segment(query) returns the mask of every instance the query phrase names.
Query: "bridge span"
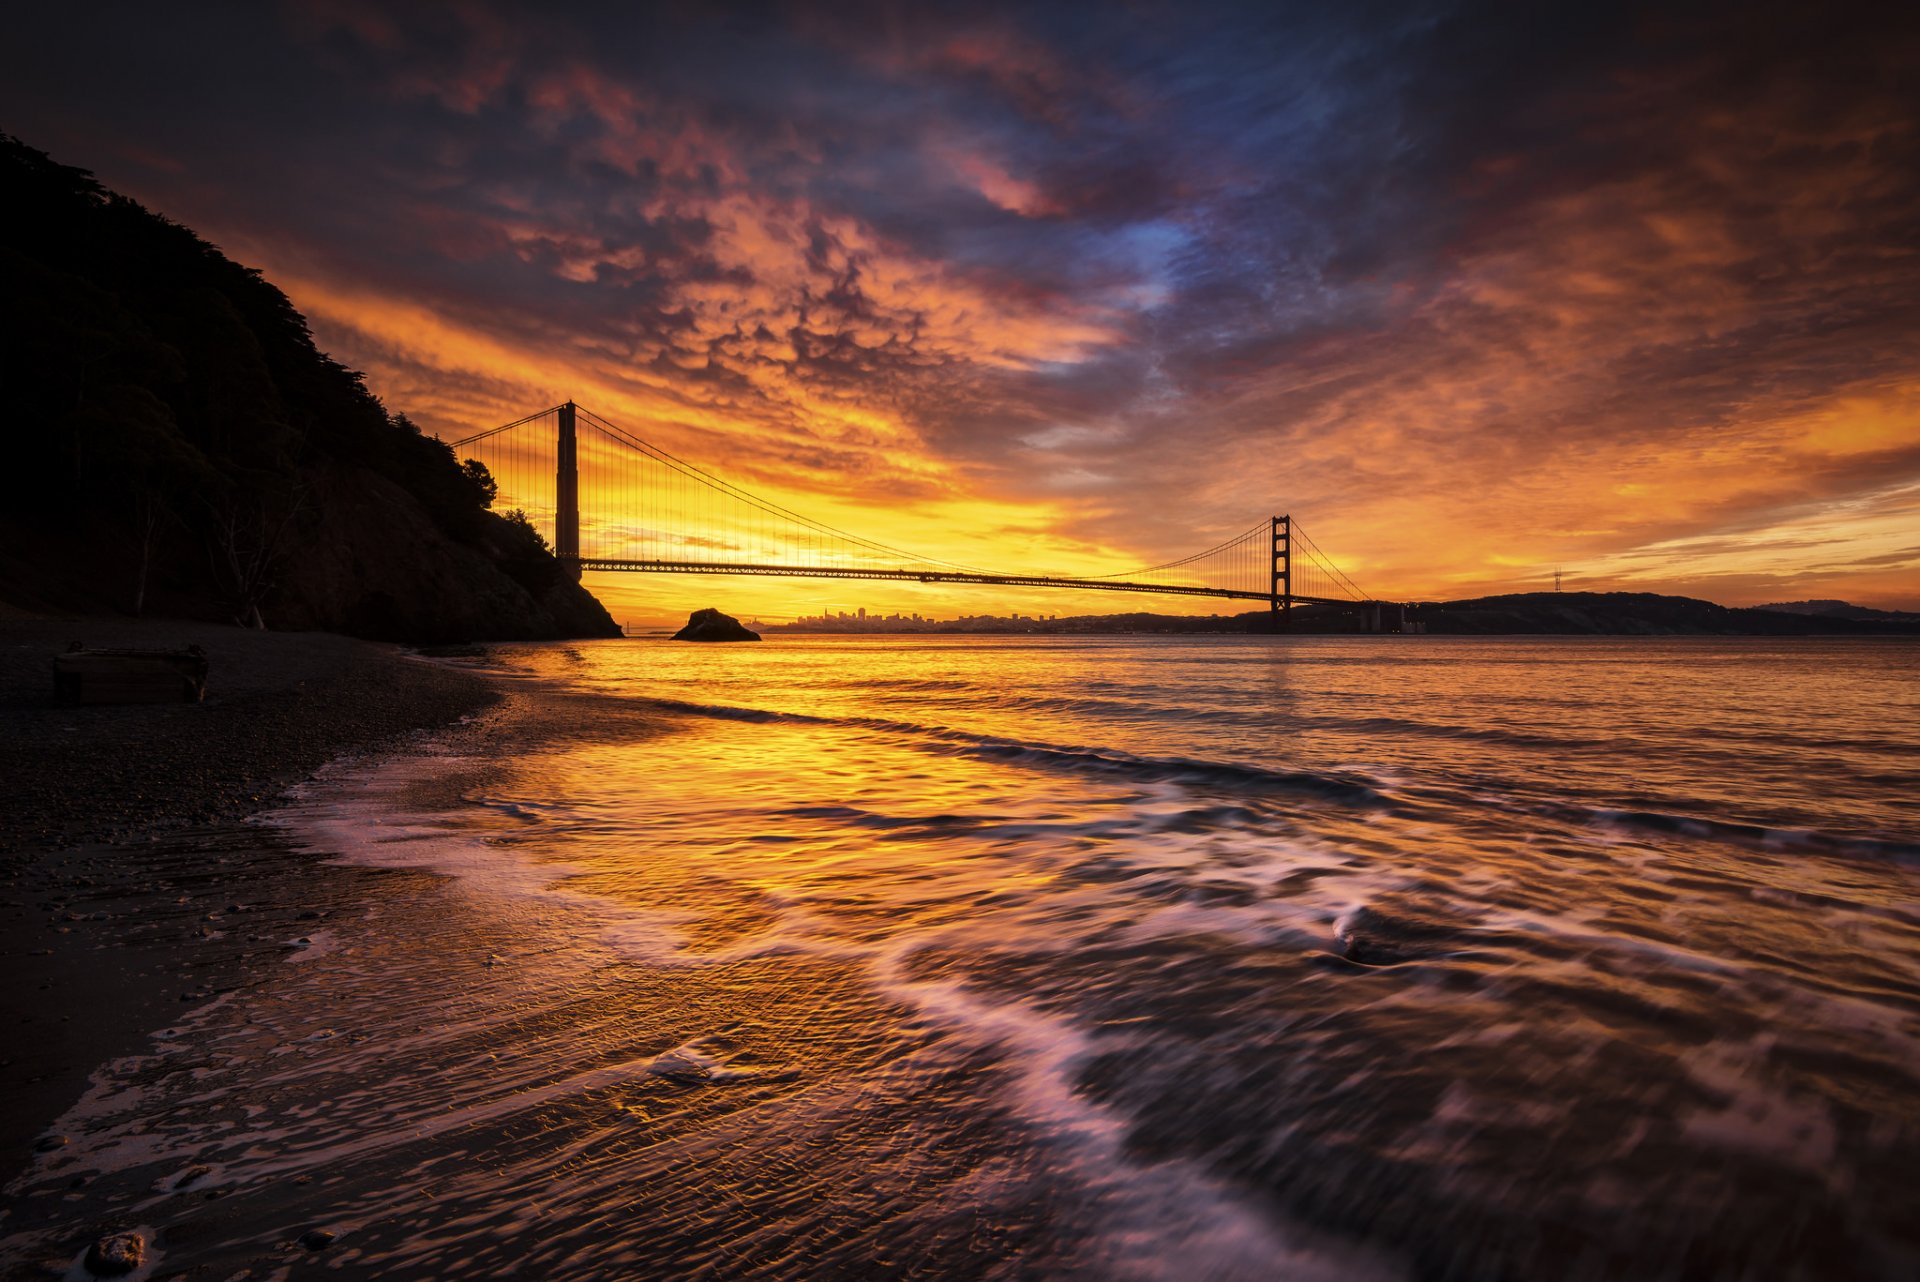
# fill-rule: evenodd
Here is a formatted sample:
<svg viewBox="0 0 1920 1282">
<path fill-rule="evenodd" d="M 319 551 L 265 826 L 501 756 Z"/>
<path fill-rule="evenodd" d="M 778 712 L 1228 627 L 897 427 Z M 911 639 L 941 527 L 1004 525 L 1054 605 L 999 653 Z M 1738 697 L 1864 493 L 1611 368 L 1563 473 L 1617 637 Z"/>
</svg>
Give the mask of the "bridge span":
<svg viewBox="0 0 1920 1282">
<path fill-rule="evenodd" d="M 1284 628 L 1295 604 L 1361 607 L 1377 622 L 1382 604 L 1361 591 L 1285 514 L 1266 517 L 1235 536 L 1183 558 L 1108 575 L 1055 574 L 985 569 L 931 558 L 858 536 L 772 503 L 668 452 L 570 401 L 449 443 L 458 457 L 483 463 L 498 486 L 500 504 L 524 514 L 550 543 L 557 558 L 577 579 L 584 570 L 850 579 L 1122 592 L 1265 602 Z"/>
</svg>

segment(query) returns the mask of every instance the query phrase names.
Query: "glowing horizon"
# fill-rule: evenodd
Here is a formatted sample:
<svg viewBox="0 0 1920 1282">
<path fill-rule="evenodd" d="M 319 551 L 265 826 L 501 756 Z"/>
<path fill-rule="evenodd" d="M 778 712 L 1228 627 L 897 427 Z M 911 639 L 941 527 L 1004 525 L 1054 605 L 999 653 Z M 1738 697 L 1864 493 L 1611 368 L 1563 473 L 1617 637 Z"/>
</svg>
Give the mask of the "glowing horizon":
<svg viewBox="0 0 1920 1282">
<path fill-rule="evenodd" d="M 346 0 L 235 17 L 129 15 L 113 34 L 129 55 L 59 78 L 25 67 L 0 92 L 13 132 L 192 227 L 284 288 L 326 349 L 427 430 L 451 440 L 570 398 L 752 491 L 864 536 L 939 559 L 1101 574 L 1194 552 L 1270 512 L 1292 512 L 1370 593 L 1410 601 L 1551 588 L 1670 592 L 1741 605 L 1824 597 L 1920 610 L 1920 357 L 1909 299 L 1920 292 L 1920 259 L 1905 234 L 1920 198 L 1920 128 L 1891 80 L 1912 41 L 1814 15 L 1764 28 L 1705 13 L 1508 28 L 1450 7 L 1405 16 L 1384 33 L 1339 17 L 1144 9 L 1088 25 L 993 8 L 966 17 L 902 10 L 875 27 L 802 5 L 749 27 L 686 12 L 643 38 L 615 23 L 481 5 L 400 15 Z M 599 575 L 589 580 L 616 616 L 665 618 L 705 604 L 766 618 L 815 613 L 829 600 L 906 613 L 1083 613 L 1064 596 L 966 588 L 703 579 L 696 585 Z M 218 76 L 190 100 L 161 78 L 238 43 L 278 88 L 248 116 Z M 1146 608 L 1207 613 L 1209 604 L 1164 597 Z"/>
</svg>

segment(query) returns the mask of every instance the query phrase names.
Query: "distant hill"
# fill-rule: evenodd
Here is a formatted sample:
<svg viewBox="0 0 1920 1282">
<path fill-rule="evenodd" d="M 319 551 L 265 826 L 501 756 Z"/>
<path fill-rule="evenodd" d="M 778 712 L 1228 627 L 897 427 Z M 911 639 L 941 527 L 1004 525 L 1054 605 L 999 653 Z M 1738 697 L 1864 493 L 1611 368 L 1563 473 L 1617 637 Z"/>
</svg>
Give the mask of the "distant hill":
<svg viewBox="0 0 1920 1282">
<path fill-rule="evenodd" d="M 0 520 L 0 600 L 25 609 L 147 612 L 407 640 L 618 635 L 604 608 L 564 573 L 526 520 L 494 513 L 492 479 L 379 403 L 360 378 L 316 348 L 305 320 L 279 290 L 189 231 L 6 135 L 0 135 L 0 196 L 11 228 L 0 251 L 0 368 L 10 482 Z"/>
<path fill-rule="evenodd" d="M 1730 608 L 1699 599 L 1645 593 L 1540 592 L 1420 604 L 1413 614 L 1433 634 L 1729 635 L 1795 636 L 1800 635 L 1853 635 L 1920 630 L 1920 619 L 1911 624 L 1896 620 L 1864 620 L 1760 608 Z"/>
<path fill-rule="evenodd" d="M 1808 600 L 1806 601 L 1763 605 L 1755 608 L 1763 611 L 1874 622 L 1920 623 L 1920 612 L 1889 611 L 1855 605 L 1841 600 Z"/>
</svg>

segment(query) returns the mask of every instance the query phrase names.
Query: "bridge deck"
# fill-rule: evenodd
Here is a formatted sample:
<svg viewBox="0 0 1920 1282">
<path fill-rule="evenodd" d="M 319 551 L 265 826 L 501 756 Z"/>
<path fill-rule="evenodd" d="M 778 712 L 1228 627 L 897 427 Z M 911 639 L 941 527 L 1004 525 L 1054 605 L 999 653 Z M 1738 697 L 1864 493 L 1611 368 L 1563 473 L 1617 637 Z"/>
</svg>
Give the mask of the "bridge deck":
<svg viewBox="0 0 1920 1282">
<path fill-rule="evenodd" d="M 1002 575 L 974 572 L 858 567 L 823 568 L 753 563 L 609 559 L 585 556 L 576 559 L 582 570 L 708 574 L 743 574 L 783 577 L 861 579 L 1097 590 L 1184 596 L 1196 596 L 1270 602 L 1274 599 L 1269 593 L 1199 586 L 1166 585 L 1110 579 L 1084 579 L 1030 575 Z M 1314 604 L 1352 607 L 1371 603 L 1342 598 L 1291 595 L 1287 598 L 1297 604 Z"/>
</svg>

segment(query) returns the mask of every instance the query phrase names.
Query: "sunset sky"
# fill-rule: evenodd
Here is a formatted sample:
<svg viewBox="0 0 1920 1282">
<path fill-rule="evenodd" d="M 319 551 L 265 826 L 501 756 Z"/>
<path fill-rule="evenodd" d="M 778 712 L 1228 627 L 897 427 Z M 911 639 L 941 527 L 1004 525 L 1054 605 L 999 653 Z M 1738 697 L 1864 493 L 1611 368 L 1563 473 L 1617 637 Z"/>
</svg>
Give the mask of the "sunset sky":
<svg viewBox="0 0 1920 1282">
<path fill-rule="evenodd" d="M 1920 39 L 1894 8 L 1614 6 L 1314 5 L 681 5 L 310 4 L 184 7 L 44 5 L 13 14 L 0 64 L 0 128 L 192 227 L 287 290 L 329 352 L 361 371 L 389 407 L 452 439 L 569 397 L 748 488 L 862 534 L 942 557 L 1016 570 L 1122 568 L 1195 550 L 1288 511 L 1371 593 L 1406 600 L 1549 588 L 1557 566 L 1571 588 L 1671 591 L 1737 604 L 1820 597 L 1920 610 L 1920 127 L 1911 81 Z M 656 617 L 707 603 L 769 618 L 830 607 L 951 613 L 1191 608 L 1175 600 L 1019 596 L 986 589 L 606 576 L 591 581 L 618 617 Z"/>
</svg>

